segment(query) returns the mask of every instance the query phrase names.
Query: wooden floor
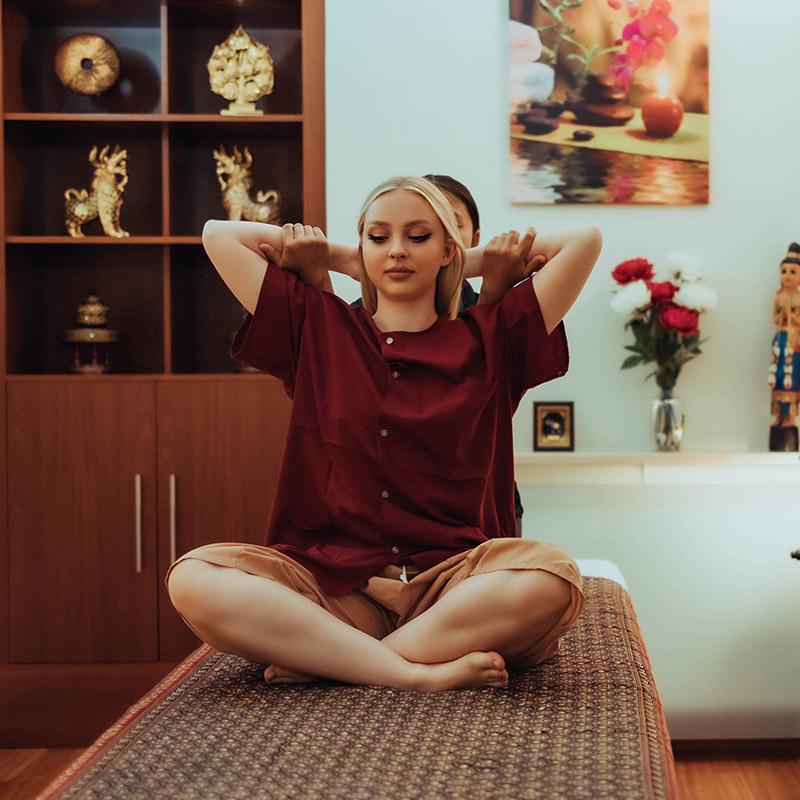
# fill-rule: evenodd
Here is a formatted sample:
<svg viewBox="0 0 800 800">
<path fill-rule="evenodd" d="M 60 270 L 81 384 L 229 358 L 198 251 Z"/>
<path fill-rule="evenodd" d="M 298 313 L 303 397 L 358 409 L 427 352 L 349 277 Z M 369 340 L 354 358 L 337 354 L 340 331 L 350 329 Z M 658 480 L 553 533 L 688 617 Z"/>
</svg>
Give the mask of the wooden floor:
<svg viewBox="0 0 800 800">
<path fill-rule="evenodd" d="M 771 745 L 764 741 L 760 743 L 742 743 L 735 746 L 701 742 L 672 742 L 675 753 L 681 800 L 798 800 L 800 796 L 800 741 L 784 742 L 778 745 Z M 0 800 L 30 800 L 84 750 L 80 749 L 19 749 L 15 750 L 0 750 Z"/>
</svg>

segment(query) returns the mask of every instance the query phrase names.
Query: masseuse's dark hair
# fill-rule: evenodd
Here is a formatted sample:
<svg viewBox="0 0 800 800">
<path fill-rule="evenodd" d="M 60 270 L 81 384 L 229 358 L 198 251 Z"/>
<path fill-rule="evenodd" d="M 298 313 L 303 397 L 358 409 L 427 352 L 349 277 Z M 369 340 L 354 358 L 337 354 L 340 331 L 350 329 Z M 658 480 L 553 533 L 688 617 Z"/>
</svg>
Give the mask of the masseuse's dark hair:
<svg viewBox="0 0 800 800">
<path fill-rule="evenodd" d="M 452 177 L 447 175 L 442 175 L 426 174 L 424 177 L 431 181 L 439 188 L 452 194 L 462 201 L 467 209 L 471 219 L 474 231 L 480 230 L 479 215 L 477 205 L 469 189 L 463 184 Z"/>
</svg>

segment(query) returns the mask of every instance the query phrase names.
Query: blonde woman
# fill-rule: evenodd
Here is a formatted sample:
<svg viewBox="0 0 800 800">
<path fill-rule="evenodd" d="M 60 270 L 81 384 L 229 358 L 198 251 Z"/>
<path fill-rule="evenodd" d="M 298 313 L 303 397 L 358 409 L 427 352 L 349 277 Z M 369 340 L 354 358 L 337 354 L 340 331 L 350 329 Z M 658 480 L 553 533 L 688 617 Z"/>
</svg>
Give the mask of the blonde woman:
<svg viewBox="0 0 800 800">
<path fill-rule="evenodd" d="M 264 679 L 275 684 L 321 679 L 426 691 L 508 685 L 508 668 L 536 665 L 556 654 L 563 635 L 576 622 L 584 604 L 578 567 L 570 556 L 549 543 L 514 538 L 512 415 L 526 389 L 566 373 L 569 357 L 562 318 L 577 297 L 599 254 L 602 237 L 594 227 L 539 238 L 531 228 L 521 239 L 512 233 L 494 240 L 495 258 L 482 273 L 488 301 L 457 314 L 465 263 L 482 263 L 483 249 L 463 250 L 452 209 L 440 189 L 424 178 L 399 177 L 380 184 L 365 201 L 358 223 L 363 306 L 357 309 L 324 289 L 342 251 L 311 226 L 209 221 L 202 232 L 206 252 L 233 293 L 250 312 L 233 340 L 232 356 L 280 378 L 294 403 L 275 498 L 263 546 L 224 541 L 195 548 L 171 565 L 165 577 L 172 602 L 191 629 L 211 646 L 265 665 Z M 537 253 L 548 259 L 535 278 L 512 285 Z M 265 241 L 281 253 L 282 269 L 266 261 L 261 246 Z"/>
</svg>

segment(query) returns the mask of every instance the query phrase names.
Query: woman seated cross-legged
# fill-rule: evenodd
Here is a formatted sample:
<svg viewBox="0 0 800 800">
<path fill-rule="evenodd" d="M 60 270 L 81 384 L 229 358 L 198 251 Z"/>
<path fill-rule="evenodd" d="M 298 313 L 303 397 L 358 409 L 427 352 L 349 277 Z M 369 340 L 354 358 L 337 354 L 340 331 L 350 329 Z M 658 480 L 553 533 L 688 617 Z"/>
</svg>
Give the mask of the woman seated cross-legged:
<svg viewBox="0 0 800 800">
<path fill-rule="evenodd" d="M 568 554 L 548 542 L 515 537 L 512 416 L 526 390 L 565 374 L 569 358 L 563 318 L 576 299 L 599 255 L 602 237 L 596 227 L 539 235 L 532 229 L 499 235 L 485 248 L 464 248 L 452 207 L 437 186 L 425 178 L 393 178 L 376 187 L 365 201 L 358 222 L 362 306 L 355 308 L 331 292 L 328 272 L 351 262 L 350 248 L 328 242 L 318 227 L 209 220 L 202 233 L 205 250 L 229 288 L 249 312 L 230 350 L 235 358 L 280 378 L 293 402 L 285 449 L 264 545 L 224 541 L 195 548 L 176 560 L 164 576 L 172 602 L 188 626 L 209 645 L 265 665 L 264 679 L 278 684 L 322 679 L 427 691 L 508 684 L 508 668 L 536 665 L 558 653 L 561 638 L 577 620 L 585 603 L 578 566 Z M 464 271 L 482 276 L 481 302 L 458 313 Z M 532 264 L 545 263 L 531 278 Z"/>
</svg>

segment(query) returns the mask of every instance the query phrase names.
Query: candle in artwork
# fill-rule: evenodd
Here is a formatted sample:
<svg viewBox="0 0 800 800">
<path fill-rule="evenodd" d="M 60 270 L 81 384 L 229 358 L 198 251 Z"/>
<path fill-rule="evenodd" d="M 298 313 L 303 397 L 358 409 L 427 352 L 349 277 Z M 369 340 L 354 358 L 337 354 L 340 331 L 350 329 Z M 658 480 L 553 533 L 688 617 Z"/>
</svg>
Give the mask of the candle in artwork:
<svg viewBox="0 0 800 800">
<path fill-rule="evenodd" d="M 650 135 L 660 137 L 670 137 L 678 130 L 683 119 L 684 110 L 681 102 L 677 97 L 667 95 L 667 76 L 662 71 L 659 82 L 659 91 L 646 97 L 641 108 L 643 122 L 646 130 Z"/>
</svg>

